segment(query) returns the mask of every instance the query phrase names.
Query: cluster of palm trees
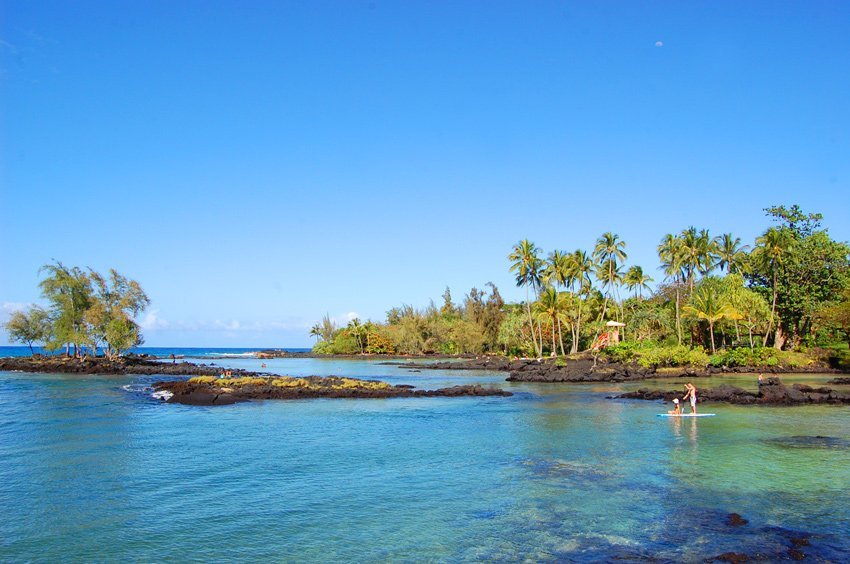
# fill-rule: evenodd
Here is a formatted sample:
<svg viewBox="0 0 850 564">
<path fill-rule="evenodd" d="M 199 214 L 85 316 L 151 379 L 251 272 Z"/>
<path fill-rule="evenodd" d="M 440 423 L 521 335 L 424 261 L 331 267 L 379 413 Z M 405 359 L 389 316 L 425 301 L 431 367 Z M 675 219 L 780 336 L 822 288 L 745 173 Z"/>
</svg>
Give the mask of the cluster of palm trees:
<svg viewBox="0 0 850 564">
<path fill-rule="evenodd" d="M 601 285 L 603 300 L 599 320 L 604 319 L 610 302 L 613 306 L 618 320 L 623 314 L 619 288 L 624 286 L 642 295 L 643 290 L 650 290 L 648 283 L 653 280 L 638 265 L 623 271 L 627 255 L 625 242 L 616 234 L 607 231 L 599 237 L 591 254 L 579 249 L 571 253 L 554 250 L 543 260 L 541 249 L 527 239 L 516 243 L 508 257 L 511 262 L 510 271 L 515 273 L 516 285 L 526 289 L 525 307 L 532 339 L 537 356 L 543 356 L 543 321 L 551 324 L 551 351 L 555 353 L 559 345 L 561 354 L 565 354 L 563 334 L 563 325 L 569 325 L 571 336 L 570 354 L 578 352 L 586 303 L 594 292 L 600 292 L 594 286 L 594 278 Z M 532 302 L 529 291 L 534 292 L 536 299 Z"/>
<path fill-rule="evenodd" d="M 563 334 L 565 325 L 569 325 L 571 336 L 570 354 L 578 353 L 582 326 L 590 298 L 594 295 L 602 298 L 597 321 L 602 322 L 609 316 L 620 322 L 625 317 L 619 289 L 625 287 L 642 300 L 644 291 L 652 293 L 649 283 L 653 281 L 638 264 L 625 269 L 627 256 L 625 243 L 616 233 L 606 232 L 597 239 L 592 254 L 579 249 L 571 253 L 555 250 L 543 259 L 541 249 L 527 239 L 517 242 L 508 257 L 517 286 L 526 288 L 525 310 L 535 351 L 541 357 L 543 350 L 543 323 L 551 328 L 551 351 L 565 353 Z M 787 230 L 771 228 L 758 238 L 753 252 L 730 232 L 713 238 L 708 230 L 689 227 L 676 234 L 665 234 L 657 249 L 665 279 L 675 290 L 675 323 L 678 342 L 682 343 L 682 313 L 707 321 L 713 345 L 714 322 L 724 318 L 735 320 L 737 316 L 729 304 L 717 302 L 716 296 L 707 294 L 712 288 L 695 291 L 695 282 L 717 270 L 728 274 L 746 274 L 753 267 L 771 274 L 773 298 L 768 326 L 763 340 L 765 345 L 775 321 L 776 299 L 776 277 L 791 243 Z"/>
<path fill-rule="evenodd" d="M 773 298 L 768 326 L 764 336 L 763 345 L 767 344 L 770 331 L 774 327 L 777 293 L 777 275 L 792 243 L 792 237 L 786 229 L 771 227 L 761 236 L 757 238 L 755 248 L 749 253 L 750 246 L 741 244 L 741 239 L 728 233 L 712 238 L 706 229 L 698 230 L 691 226 L 677 235 L 671 234 L 665 235 L 657 249 L 663 271 L 676 288 L 676 329 L 678 341 L 682 342 L 681 307 L 682 290 L 687 289 L 688 297 L 702 298 L 694 295 L 694 283 L 697 276 L 706 276 L 717 269 L 728 274 L 745 274 L 755 267 L 761 271 L 770 273 Z"/>
</svg>

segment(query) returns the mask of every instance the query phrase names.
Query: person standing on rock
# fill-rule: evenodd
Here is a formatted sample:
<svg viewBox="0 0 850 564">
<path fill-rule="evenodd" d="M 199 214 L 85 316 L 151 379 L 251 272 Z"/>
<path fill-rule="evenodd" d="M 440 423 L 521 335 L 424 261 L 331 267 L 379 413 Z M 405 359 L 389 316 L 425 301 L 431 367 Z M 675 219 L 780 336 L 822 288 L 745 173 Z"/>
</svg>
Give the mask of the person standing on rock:
<svg viewBox="0 0 850 564">
<path fill-rule="evenodd" d="M 696 395 L 696 389 L 691 382 L 685 384 L 686 391 L 686 395 L 682 399 L 683 401 L 689 399 L 690 401 L 691 409 L 693 414 L 696 414 L 696 404 L 697 400 Z"/>
</svg>

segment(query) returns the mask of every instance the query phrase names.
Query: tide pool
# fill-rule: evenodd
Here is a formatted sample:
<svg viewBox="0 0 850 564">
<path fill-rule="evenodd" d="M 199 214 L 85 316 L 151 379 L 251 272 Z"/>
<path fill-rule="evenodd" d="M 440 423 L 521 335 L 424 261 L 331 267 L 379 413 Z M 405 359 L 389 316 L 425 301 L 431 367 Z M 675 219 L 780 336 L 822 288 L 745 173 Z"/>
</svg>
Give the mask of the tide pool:
<svg viewBox="0 0 850 564">
<path fill-rule="evenodd" d="M 829 561 L 845 561 L 850 553 L 850 411 L 845 407 L 760 408 L 711 404 L 716 417 L 686 420 L 657 418 L 666 407 L 659 402 L 610 400 L 605 397 L 637 385 L 507 383 L 502 372 L 413 371 L 373 361 L 296 358 L 265 360 L 239 358 L 213 360 L 219 366 L 265 369 L 280 374 L 366 377 L 430 388 L 463 383 L 494 384 L 516 393 L 511 398 L 441 398 L 256 402 L 210 408 L 161 404 L 145 388 L 157 378 L 0 373 L 0 560 L 196 560 L 401 561 L 552 560 L 583 561 L 653 557 L 673 561 L 697 561 L 729 551 L 784 555 L 794 534 L 812 534 L 806 554 Z M 750 521 L 742 527 L 728 527 L 725 516 L 735 511 Z M 639 387 L 679 387 L 675 381 L 658 381 Z M 700 379 L 697 386 L 718 384 Z"/>
</svg>

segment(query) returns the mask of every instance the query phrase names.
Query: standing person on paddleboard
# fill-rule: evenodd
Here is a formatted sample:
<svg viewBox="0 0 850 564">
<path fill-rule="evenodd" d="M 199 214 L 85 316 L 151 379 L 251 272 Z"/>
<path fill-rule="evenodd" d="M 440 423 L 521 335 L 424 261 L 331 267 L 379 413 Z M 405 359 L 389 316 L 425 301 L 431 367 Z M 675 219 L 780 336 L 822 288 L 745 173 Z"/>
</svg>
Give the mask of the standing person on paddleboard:
<svg viewBox="0 0 850 564">
<path fill-rule="evenodd" d="M 681 399 L 683 400 L 690 399 L 691 410 L 693 414 L 696 414 L 696 404 L 697 400 L 696 395 L 696 389 L 691 382 L 685 384 L 686 391 L 686 395 Z"/>
</svg>

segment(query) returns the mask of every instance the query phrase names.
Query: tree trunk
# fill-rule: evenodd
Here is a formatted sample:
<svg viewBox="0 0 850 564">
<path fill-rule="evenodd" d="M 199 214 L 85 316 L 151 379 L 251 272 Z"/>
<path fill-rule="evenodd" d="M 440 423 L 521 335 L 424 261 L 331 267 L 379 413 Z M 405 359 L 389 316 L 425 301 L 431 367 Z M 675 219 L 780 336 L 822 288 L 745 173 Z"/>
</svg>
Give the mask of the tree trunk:
<svg viewBox="0 0 850 564">
<path fill-rule="evenodd" d="M 677 283 L 676 292 L 676 324 L 678 344 L 681 345 L 682 343 L 682 335 L 680 315 L 680 289 Z"/>
<path fill-rule="evenodd" d="M 553 356 L 557 355 L 556 343 L 555 338 L 556 333 L 555 328 L 555 320 L 553 317 L 552 322 L 552 350 L 551 352 Z"/>
<path fill-rule="evenodd" d="M 775 332 L 774 337 L 774 349 L 781 350 L 785 343 L 787 338 L 781 326 L 782 325 L 778 325 Z"/>
<path fill-rule="evenodd" d="M 543 344 L 542 331 L 542 327 L 540 323 L 540 320 L 538 318 L 537 323 L 537 328 L 539 344 L 538 351 L 538 358 L 542 358 Z"/>
<path fill-rule="evenodd" d="M 564 350 L 563 340 L 562 335 L 562 330 L 560 318 L 559 317 L 557 318 L 558 324 L 558 335 L 561 353 L 562 355 L 566 354 Z"/>
<path fill-rule="evenodd" d="M 531 314 L 531 310 L 529 298 L 528 288 L 526 285 L 526 305 L 529 321 L 531 333 L 532 342 L 534 346 L 537 351 L 537 357 L 540 357 L 542 353 L 537 349 L 537 340 L 534 331 L 534 323 L 533 318 Z"/>
<path fill-rule="evenodd" d="M 709 322 L 710 335 L 711 343 L 712 354 L 716 354 L 713 327 L 713 323 Z"/>
<path fill-rule="evenodd" d="M 769 324 L 764 337 L 763 346 L 766 346 L 767 344 L 770 331 L 773 326 L 776 304 L 777 300 L 776 279 L 776 273 L 774 269 L 773 280 L 773 297 L 771 311 L 771 315 L 769 320 Z M 781 345 L 778 347 L 776 348 L 781 348 Z"/>
<path fill-rule="evenodd" d="M 577 320 L 575 333 L 575 337 L 571 349 L 571 354 L 575 354 L 579 352 L 579 345 L 581 324 L 582 312 L 582 303 L 580 295 L 579 298 L 579 308 Z"/>
</svg>

